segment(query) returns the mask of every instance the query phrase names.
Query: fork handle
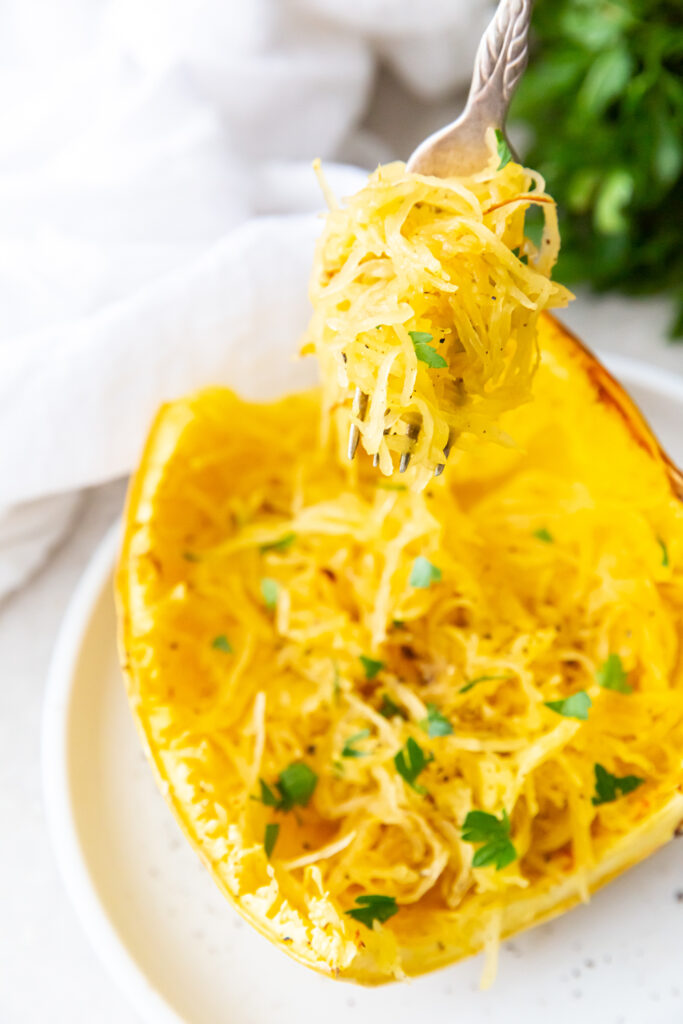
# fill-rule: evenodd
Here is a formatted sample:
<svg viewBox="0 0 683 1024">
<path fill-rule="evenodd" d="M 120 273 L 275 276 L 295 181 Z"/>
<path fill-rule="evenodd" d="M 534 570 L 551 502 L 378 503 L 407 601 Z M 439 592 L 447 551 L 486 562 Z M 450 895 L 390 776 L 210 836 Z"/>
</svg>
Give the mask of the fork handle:
<svg viewBox="0 0 683 1024">
<path fill-rule="evenodd" d="M 473 77 L 463 119 L 476 120 L 485 125 L 499 129 L 503 127 L 512 95 L 528 62 L 528 34 L 532 8 L 532 0 L 501 0 L 494 17 L 482 37 L 476 55 Z"/>
</svg>

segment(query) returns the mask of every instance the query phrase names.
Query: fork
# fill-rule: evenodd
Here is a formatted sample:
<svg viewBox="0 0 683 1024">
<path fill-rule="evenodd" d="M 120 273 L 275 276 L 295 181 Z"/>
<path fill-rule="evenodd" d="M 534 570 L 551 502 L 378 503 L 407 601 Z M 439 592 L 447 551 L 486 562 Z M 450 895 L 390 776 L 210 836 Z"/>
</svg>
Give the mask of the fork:
<svg viewBox="0 0 683 1024">
<path fill-rule="evenodd" d="M 528 54 L 528 32 L 533 0 L 500 0 L 495 14 L 483 35 L 476 54 L 472 81 L 464 111 L 455 121 L 432 134 L 419 145 L 407 161 L 407 171 L 439 177 L 470 176 L 485 167 L 491 156 L 487 134 L 490 128 L 500 132 L 505 140 L 504 125 L 511 98 L 527 64 Z M 352 413 L 359 420 L 364 420 L 369 396 L 356 387 L 352 404 Z M 361 436 L 357 423 L 351 423 L 348 440 L 348 459 L 354 458 Z M 410 462 L 411 452 L 404 452 L 400 457 L 399 472 L 404 473 Z M 413 442 L 419 434 L 419 424 L 409 423 L 406 434 Z M 444 450 L 444 460 L 448 457 L 453 438 L 449 438 Z M 436 466 L 435 475 L 442 473 L 446 462 Z M 379 453 L 373 457 L 373 465 L 378 465 Z"/>
</svg>

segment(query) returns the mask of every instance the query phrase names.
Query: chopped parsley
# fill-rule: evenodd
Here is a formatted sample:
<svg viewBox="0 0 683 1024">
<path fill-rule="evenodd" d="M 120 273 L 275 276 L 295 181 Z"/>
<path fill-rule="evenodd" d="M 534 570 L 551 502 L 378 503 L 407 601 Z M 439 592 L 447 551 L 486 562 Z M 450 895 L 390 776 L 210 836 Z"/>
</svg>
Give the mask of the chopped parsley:
<svg viewBox="0 0 683 1024">
<path fill-rule="evenodd" d="M 657 542 L 660 546 L 662 555 L 661 560 L 661 565 L 664 567 L 668 567 L 670 564 L 668 549 L 667 545 L 662 539 L 658 537 Z"/>
<path fill-rule="evenodd" d="M 200 561 L 199 556 L 191 551 L 187 550 L 182 553 L 183 559 L 187 561 L 192 563 L 196 563 Z"/>
<path fill-rule="evenodd" d="M 387 693 L 382 693 L 382 701 L 378 712 L 384 717 L 388 719 L 397 716 L 405 718 L 405 713 L 401 707 L 395 703 Z"/>
<path fill-rule="evenodd" d="M 259 779 L 260 791 L 259 799 L 261 803 L 279 810 L 288 811 L 295 805 L 303 806 L 307 805 L 317 785 L 318 776 L 309 766 L 302 762 L 294 762 L 281 772 L 274 790 L 263 779 Z"/>
<path fill-rule="evenodd" d="M 432 703 L 427 703 L 427 717 L 421 720 L 419 724 L 426 731 L 430 738 L 445 736 L 453 734 L 453 727 L 450 721 L 441 713 L 436 704 Z"/>
<path fill-rule="evenodd" d="M 581 720 L 588 720 L 588 713 L 592 703 L 590 696 L 584 691 L 579 691 L 563 699 L 555 701 L 545 702 L 545 706 L 556 713 L 565 717 Z"/>
<path fill-rule="evenodd" d="M 512 678 L 507 674 L 492 674 L 488 675 L 483 675 L 470 680 L 460 688 L 459 693 L 465 693 L 472 689 L 476 685 L 481 682 L 495 680 L 504 680 Z"/>
<path fill-rule="evenodd" d="M 417 588 L 428 588 L 433 583 L 439 582 L 442 577 L 442 573 L 440 569 L 434 565 L 425 556 L 418 556 L 414 561 L 409 581 L 411 586 Z"/>
<path fill-rule="evenodd" d="M 265 825 L 264 844 L 264 850 L 268 859 L 270 859 L 272 853 L 278 838 L 280 827 L 279 823 L 270 823 Z"/>
<path fill-rule="evenodd" d="M 264 553 L 270 551 L 285 551 L 294 543 L 297 535 L 293 532 L 288 532 L 275 541 L 265 543 L 260 546 L 260 551 Z"/>
<path fill-rule="evenodd" d="M 394 758 L 395 767 L 406 783 L 421 795 L 425 795 L 427 791 L 423 785 L 417 783 L 417 779 L 421 773 L 434 758 L 432 754 L 426 755 L 417 742 L 411 736 L 403 747 L 398 751 Z"/>
<path fill-rule="evenodd" d="M 627 674 L 623 666 L 622 660 L 618 654 L 612 653 L 597 671 L 596 676 L 597 682 L 602 688 L 618 692 L 624 694 L 628 694 L 632 693 L 632 688 L 627 681 Z"/>
<path fill-rule="evenodd" d="M 274 610 L 277 605 L 277 600 L 279 589 L 278 583 L 273 579 L 265 576 L 261 581 L 261 591 L 266 607 L 270 610 Z"/>
<path fill-rule="evenodd" d="M 472 864 L 474 868 L 495 865 L 496 870 L 501 870 L 517 858 L 517 853 L 510 837 L 510 821 L 505 809 L 500 820 L 490 813 L 478 810 L 468 812 L 463 825 L 462 839 L 467 842 L 481 844 L 474 854 Z"/>
<path fill-rule="evenodd" d="M 448 365 L 445 359 L 430 344 L 433 339 L 433 335 L 427 332 L 415 331 L 408 331 L 413 342 L 416 356 L 418 360 L 423 362 L 431 368 L 444 368 Z"/>
<path fill-rule="evenodd" d="M 498 128 L 495 133 L 499 163 L 497 170 L 500 170 L 506 166 L 512 159 L 512 153 L 503 132 Z"/>
<path fill-rule="evenodd" d="M 538 540 L 550 544 L 554 542 L 554 538 L 547 528 L 543 527 L 534 531 L 533 536 Z"/>
<path fill-rule="evenodd" d="M 217 636 L 212 640 L 211 647 L 216 650 L 226 653 L 233 653 L 233 649 L 226 635 L 222 634 Z"/>
<path fill-rule="evenodd" d="M 399 908 L 394 897 L 374 894 L 363 894 L 355 898 L 356 907 L 345 912 L 349 916 L 363 924 L 371 930 L 375 921 L 384 922 L 397 913 Z"/>
<path fill-rule="evenodd" d="M 594 767 L 595 781 L 595 793 L 592 798 L 592 802 L 595 806 L 614 801 L 619 796 L 625 796 L 639 787 L 646 780 L 633 774 L 619 777 L 612 774 L 600 764 L 596 763 Z"/>
<path fill-rule="evenodd" d="M 355 748 L 355 744 L 369 737 L 371 733 L 369 729 L 363 729 L 348 738 L 345 742 L 340 755 L 345 758 L 358 758 L 367 756 L 367 752 L 360 751 Z"/>
<path fill-rule="evenodd" d="M 385 667 L 383 661 L 373 659 L 364 655 L 360 655 L 359 659 L 363 667 L 366 679 L 370 680 L 375 678 L 380 671 Z"/>
</svg>

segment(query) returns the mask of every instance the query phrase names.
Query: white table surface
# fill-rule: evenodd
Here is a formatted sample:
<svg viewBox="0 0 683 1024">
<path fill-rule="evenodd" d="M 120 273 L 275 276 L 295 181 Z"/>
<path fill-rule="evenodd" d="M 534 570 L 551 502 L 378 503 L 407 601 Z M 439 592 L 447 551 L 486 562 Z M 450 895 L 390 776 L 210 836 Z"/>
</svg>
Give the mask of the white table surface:
<svg viewBox="0 0 683 1024">
<path fill-rule="evenodd" d="M 120 481 L 86 494 L 75 527 L 49 561 L 23 589 L 0 605 L 0 1024 L 141 1024 L 93 954 L 64 893 L 49 847 L 43 814 L 40 775 L 40 711 L 49 659 L 64 607 L 94 548 L 121 510 L 125 486 Z M 567 321 L 592 347 L 636 356 L 683 375 L 683 348 L 664 341 L 669 310 L 660 302 L 627 302 L 621 299 L 591 300 L 582 298 L 566 316 Z"/>
</svg>

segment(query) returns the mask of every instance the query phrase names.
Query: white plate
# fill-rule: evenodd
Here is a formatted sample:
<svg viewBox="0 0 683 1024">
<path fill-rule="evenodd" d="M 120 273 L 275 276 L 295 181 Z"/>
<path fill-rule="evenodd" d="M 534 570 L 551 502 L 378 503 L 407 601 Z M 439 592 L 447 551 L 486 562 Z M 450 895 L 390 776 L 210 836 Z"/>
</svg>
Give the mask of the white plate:
<svg viewBox="0 0 683 1024">
<path fill-rule="evenodd" d="M 591 903 L 503 945 L 498 979 L 491 992 L 479 993 L 480 957 L 406 984 L 368 990 L 322 978 L 292 961 L 249 928 L 226 903 L 188 845 L 157 790 L 140 747 L 127 705 L 116 656 L 112 574 L 118 539 L 116 530 L 106 538 L 83 578 L 67 612 L 53 659 L 44 712 L 43 759 L 45 796 L 51 835 L 66 886 L 84 927 L 101 958 L 147 1024 L 290 1024 L 317 1021 L 324 1012 L 325 1024 L 347 1021 L 412 1024 L 416 1021 L 504 1024 L 574 1023 L 580 1014 L 586 1024 L 670 1024 L 683 1018 L 680 940 L 683 926 L 683 844 L 674 843 L 597 894 Z M 634 395 L 672 456 L 683 463 L 683 380 L 630 360 L 607 358 L 607 363 Z"/>
</svg>

